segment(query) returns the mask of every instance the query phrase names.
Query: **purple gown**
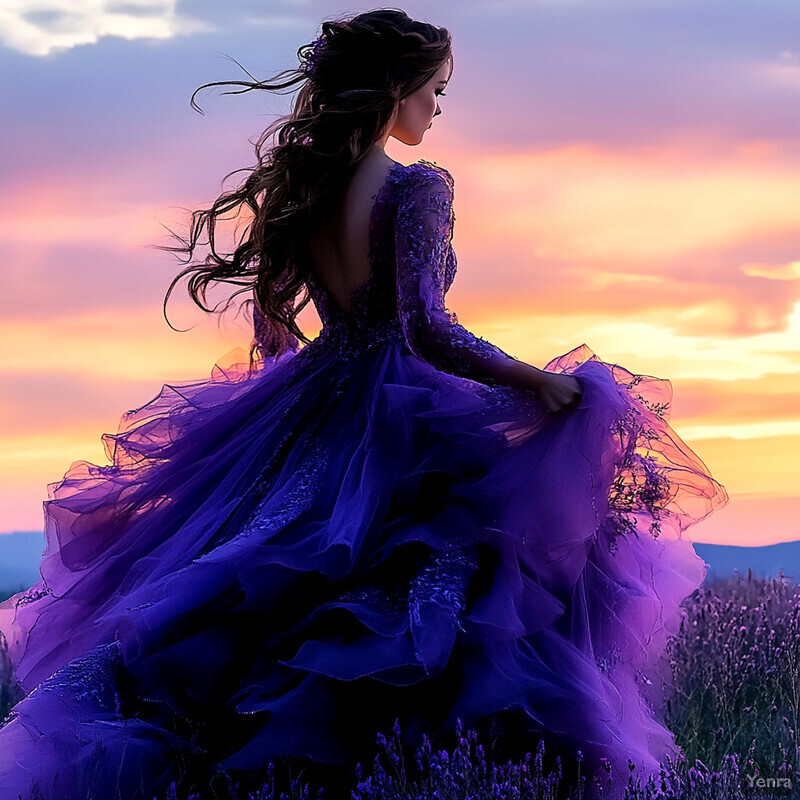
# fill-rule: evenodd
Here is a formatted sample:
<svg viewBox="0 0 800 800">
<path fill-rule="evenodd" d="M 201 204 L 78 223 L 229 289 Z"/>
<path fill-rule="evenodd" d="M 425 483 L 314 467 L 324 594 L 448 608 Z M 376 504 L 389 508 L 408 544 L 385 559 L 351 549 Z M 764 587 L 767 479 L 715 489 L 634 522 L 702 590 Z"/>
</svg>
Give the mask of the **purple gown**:
<svg viewBox="0 0 800 800">
<path fill-rule="evenodd" d="M 680 602 L 702 583 L 707 566 L 680 532 L 726 501 L 725 491 L 667 424 L 671 385 L 600 361 L 585 344 L 550 362 L 545 369 L 576 375 L 585 390 L 578 408 L 548 417 L 532 392 L 494 384 L 486 371 L 489 362 L 510 356 L 462 327 L 443 301 L 456 273 L 452 176 L 437 164 L 394 165 L 374 201 L 370 222 L 370 279 L 350 295 L 351 311 L 346 314 L 317 281 L 307 285 L 324 327 L 312 344 L 259 363 L 257 371 L 215 369 L 209 380 L 165 387 L 151 402 L 124 415 L 118 434 L 104 436 L 110 466 L 76 462 L 45 502 L 46 544 L 39 583 L 0 604 L 0 623 L 21 697 L 0 729 L 0 785 L 3 798 L 149 798 L 176 778 L 178 767 L 200 757 L 210 769 L 257 770 L 286 755 L 342 766 L 370 756 L 378 729 L 388 733 L 395 717 L 412 746 L 423 734 L 491 724 L 494 731 L 544 731 L 581 750 L 590 772 L 606 757 L 622 781 L 628 780 L 627 758 L 649 773 L 678 748 L 660 717 L 671 670 L 662 655 L 681 622 Z M 187 721 L 206 733 L 190 737 Z"/>
</svg>

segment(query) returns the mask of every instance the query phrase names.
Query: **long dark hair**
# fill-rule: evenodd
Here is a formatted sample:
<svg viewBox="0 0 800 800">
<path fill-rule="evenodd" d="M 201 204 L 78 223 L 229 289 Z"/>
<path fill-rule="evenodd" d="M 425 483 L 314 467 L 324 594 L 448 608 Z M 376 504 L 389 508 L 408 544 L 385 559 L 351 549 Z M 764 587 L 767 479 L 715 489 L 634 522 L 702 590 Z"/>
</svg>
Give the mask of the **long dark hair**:
<svg viewBox="0 0 800 800">
<path fill-rule="evenodd" d="M 307 233 L 329 211 L 356 166 L 384 134 L 399 101 L 423 86 L 451 56 L 451 35 L 446 29 L 412 19 L 400 9 L 372 10 L 350 18 L 323 21 L 320 38 L 297 49 L 300 67 L 282 71 L 269 81 L 225 81 L 203 84 L 192 96 L 192 106 L 197 92 L 211 86 L 235 86 L 228 94 L 255 90 L 276 91 L 302 84 L 291 113 L 272 122 L 255 143 L 256 166 L 229 173 L 249 172 L 237 189 L 222 193 L 209 208 L 193 211 L 188 238 L 177 237 L 180 245 L 161 248 L 184 255 L 188 265 L 173 279 L 165 295 L 164 308 L 178 280 L 188 275 L 188 291 L 193 301 L 207 313 L 220 310 L 207 307 L 206 292 L 210 283 L 227 283 L 241 287 L 229 296 L 221 311 L 227 310 L 236 295 L 251 291 L 260 330 L 250 354 L 252 368 L 255 353 L 265 358 L 280 355 L 299 340 L 309 343 L 294 318 L 311 299 L 307 291 L 299 305 L 294 303 L 309 273 Z M 245 209 L 252 217 L 237 239 L 233 254 L 218 252 L 215 234 L 218 221 L 238 216 Z M 197 246 L 209 248 L 202 261 L 193 260 Z M 277 143 L 267 149 L 267 142 L 276 134 Z"/>
</svg>

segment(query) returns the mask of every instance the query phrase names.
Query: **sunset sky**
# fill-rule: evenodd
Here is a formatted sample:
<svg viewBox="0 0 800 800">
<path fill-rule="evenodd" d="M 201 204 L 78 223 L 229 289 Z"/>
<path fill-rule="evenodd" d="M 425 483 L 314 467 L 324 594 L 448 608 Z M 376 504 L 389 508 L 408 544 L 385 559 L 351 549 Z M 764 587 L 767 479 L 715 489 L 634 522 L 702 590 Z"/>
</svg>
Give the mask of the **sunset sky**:
<svg viewBox="0 0 800 800">
<path fill-rule="evenodd" d="M 423 157 L 447 168 L 455 178 L 455 247 L 460 271 L 446 302 L 466 327 L 537 367 L 585 342 L 602 360 L 673 382 L 672 425 L 730 492 L 730 505 L 687 533 L 697 543 L 764 544 L 800 539 L 800 5 L 796 0 L 568 0 L 474 2 L 403 3 L 407 13 L 451 29 L 456 67 L 433 126 L 417 148 L 390 141 L 387 154 L 406 164 Z M 163 383 L 207 377 L 214 363 L 249 345 L 247 325 L 231 316 L 221 324 L 191 307 L 178 292 L 169 307 L 176 334 L 161 316 L 164 292 L 177 267 L 172 257 L 147 245 L 167 242 L 163 226 L 185 227 L 186 211 L 214 199 L 227 172 L 254 163 L 250 142 L 276 115 L 288 112 L 293 95 L 201 93 L 202 117 L 188 106 L 190 94 L 202 82 L 244 77 L 231 56 L 260 79 L 297 65 L 296 50 L 317 35 L 321 20 L 378 7 L 315 2 L 176 0 L 4 0 L 0 13 L 0 243 L 3 255 L 0 291 L 0 532 L 41 529 L 45 490 L 77 459 L 106 464 L 100 435 L 116 431 L 120 416 L 155 396 Z M 299 319 L 307 335 L 315 335 L 320 323 L 310 306 Z"/>
</svg>

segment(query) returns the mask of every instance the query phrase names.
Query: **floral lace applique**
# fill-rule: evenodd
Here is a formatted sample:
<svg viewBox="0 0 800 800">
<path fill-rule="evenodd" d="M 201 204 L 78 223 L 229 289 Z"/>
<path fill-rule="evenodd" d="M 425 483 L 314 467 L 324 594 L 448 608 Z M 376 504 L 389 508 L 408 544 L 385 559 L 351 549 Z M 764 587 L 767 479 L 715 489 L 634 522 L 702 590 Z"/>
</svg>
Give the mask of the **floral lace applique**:
<svg viewBox="0 0 800 800">
<path fill-rule="evenodd" d="M 31 587 L 22 594 L 15 602 L 15 608 L 38 600 L 52 594 L 52 589 L 48 587 L 44 589 L 36 589 L 35 587 Z"/>
<path fill-rule="evenodd" d="M 70 702 L 89 702 L 106 711 L 110 712 L 117 718 L 122 718 L 120 695 L 117 690 L 119 667 L 122 660 L 118 640 L 95 647 L 83 656 L 73 660 L 58 670 L 50 677 L 38 685 L 29 693 L 28 698 L 35 693 L 50 692 L 62 697 L 69 698 Z M 11 716 L 15 715 L 12 708 Z"/>
<path fill-rule="evenodd" d="M 280 532 L 305 510 L 312 506 L 317 492 L 323 483 L 328 461 L 328 454 L 319 442 L 314 441 L 308 436 L 311 441 L 310 448 L 292 476 L 291 482 L 277 495 L 272 492 L 272 482 L 268 477 L 258 493 L 265 496 L 265 500 L 258 504 L 239 536 L 247 536 L 258 531 L 261 535 Z"/>
<path fill-rule="evenodd" d="M 444 306 L 444 296 L 455 276 L 456 260 L 451 241 L 455 217 L 453 209 L 453 179 L 447 170 L 425 162 L 410 165 L 398 174 L 396 180 L 400 188 L 397 204 L 395 230 L 395 246 L 398 314 L 410 349 L 416 355 L 439 369 L 493 386 L 498 385 L 487 368 L 493 362 L 507 362 L 514 359 L 495 345 L 473 334 L 458 323 L 457 315 Z"/>
<path fill-rule="evenodd" d="M 347 590 L 339 595 L 337 602 L 365 605 L 378 610 L 386 614 L 395 615 L 406 612 L 408 607 L 408 588 L 397 584 L 383 585 L 367 584 L 367 585 Z"/>
<path fill-rule="evenodd" d="M 477 562 L 469 550 L 469 546 L 450 543 L 442 551 L 429 555 L 410 585 L 409 598 L 409 612 L 412 623 L 421 627 L 420 608 L 427 603 L 435 603 L 449 610 L 454 627 L 464 630 L 461 620 L 465 610 L 465 590 L 470 577 L 477 568 Z"/>
</svg>

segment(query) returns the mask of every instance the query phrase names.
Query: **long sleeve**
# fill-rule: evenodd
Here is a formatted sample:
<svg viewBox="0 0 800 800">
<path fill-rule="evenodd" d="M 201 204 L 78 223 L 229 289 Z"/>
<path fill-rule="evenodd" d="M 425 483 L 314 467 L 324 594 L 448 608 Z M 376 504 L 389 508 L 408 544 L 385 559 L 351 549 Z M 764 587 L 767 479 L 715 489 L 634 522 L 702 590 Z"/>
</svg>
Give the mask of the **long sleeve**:
<svg viewBox="0 0 800 800">
<path fill-rule="evenodd" d="M 491 343 L 473 334 L 458 323 L 456 315 L 444 306 L 444 296 L 455 274 L 455 255 L 451 243 L 454 222 L 452 177 L 444 168 L 418 163 L 409 168 L 399 194 L 395 223 L 395 244 L 398 314 L 408 346 L 417 357 L 444 371 L 494 386 L 503 384 L 500 378 L 515 359 Z"/>
</svg>

